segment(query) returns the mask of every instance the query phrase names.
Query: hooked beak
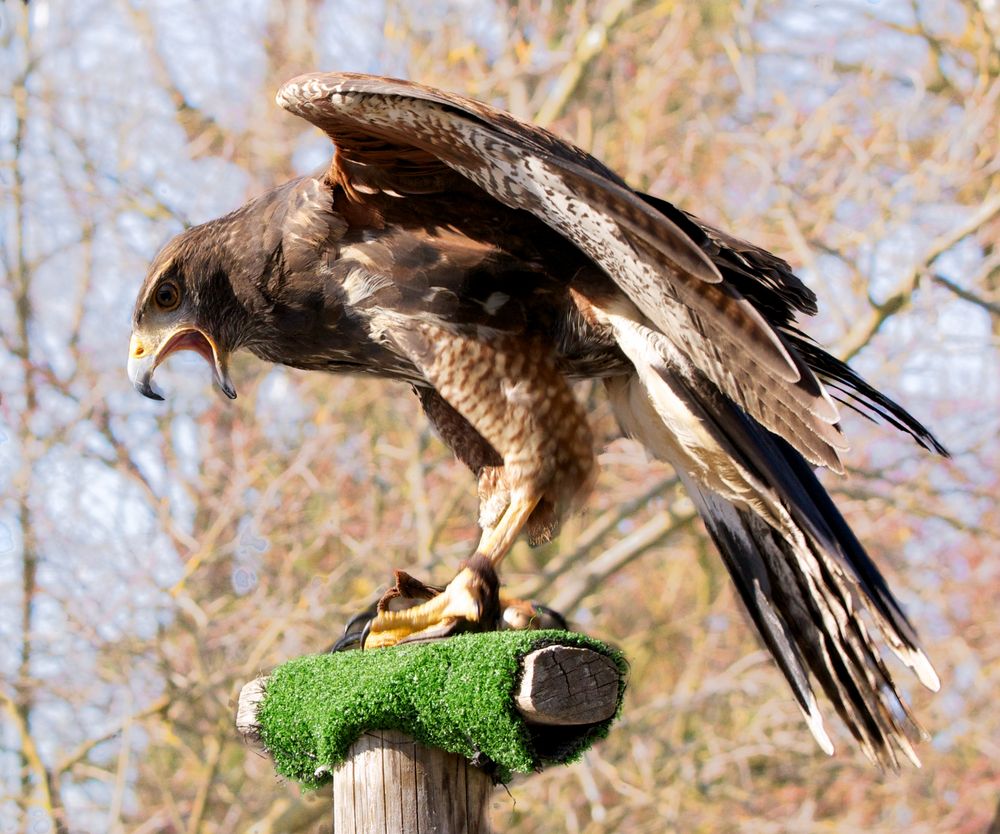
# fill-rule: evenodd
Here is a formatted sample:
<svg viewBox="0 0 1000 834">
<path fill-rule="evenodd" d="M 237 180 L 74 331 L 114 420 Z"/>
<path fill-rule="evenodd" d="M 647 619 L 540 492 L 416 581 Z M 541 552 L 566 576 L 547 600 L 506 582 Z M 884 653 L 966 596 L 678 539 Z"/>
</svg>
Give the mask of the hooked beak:
<svg viewBox="0 0 1000 834">
<path fill-rule="evenodd" d="M 207 360 L 213 368 L 215 385 L 230 399 L 235 399 L 237 395 L 228 373 L 228 353 L 220 348 L 208 334 L 197 328 L 183 326 L 156 340 L 151 344 L 137 333 L 133 332 L 131 339 L 127 366 L 129 378 L 138 392 L 153 400 L 164 400 L 151 381 L 155 370 L 170 354 L 183 350 L 193 350 Z"/>
</svg>

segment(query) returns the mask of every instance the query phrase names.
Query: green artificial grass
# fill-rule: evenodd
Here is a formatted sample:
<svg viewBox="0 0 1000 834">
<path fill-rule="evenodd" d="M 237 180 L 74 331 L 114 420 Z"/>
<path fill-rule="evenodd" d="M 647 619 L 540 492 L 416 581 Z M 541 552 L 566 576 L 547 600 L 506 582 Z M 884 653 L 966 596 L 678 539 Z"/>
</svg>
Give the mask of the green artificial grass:
<svg viewBox="0 0 1000 834">
<path fill-rule="evenodd" d="M 618 700 L 620 710 L 627 667 L 623 655 L 602 643 L 582 635 L 561 631 L 507 631 L 458 635 L 447 640 L 367 651 L 352 651 L 302 657 L 281 665 L 269 677 L 258 715 L 261 739 L 272 756 L 278 772 L 313 789 L 330 780 L 330 770 L 344 760 L 349 748 L 365 730 L 398 729 L 426 745 L 472 758 L 485 756 L 495 764 L 497 777 L 505 782 L 513 772 L 531 772 L 549 764 L 575 761 L 595 740 L 605 737 L 614 718 L 585 727 L 528 728 L 512 707 L 519 670 L 519 659 L 532 650 L 554 644 L 589 648 L 613 658 L 622 674 Z"/>
</svg>

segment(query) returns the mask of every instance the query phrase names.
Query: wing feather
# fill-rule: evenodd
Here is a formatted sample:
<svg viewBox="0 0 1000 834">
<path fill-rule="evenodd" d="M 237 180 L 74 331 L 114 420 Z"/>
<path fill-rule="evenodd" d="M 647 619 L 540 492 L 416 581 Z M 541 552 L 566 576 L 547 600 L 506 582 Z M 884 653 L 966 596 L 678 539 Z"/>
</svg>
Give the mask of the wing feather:
<svg viewBox="0 0 1000 834">
<path fill-rule="evenodd" d="M 433 181 L 440 187 L 445 166 L 507 206 L 528 211 L 573 242 L 614 280 L 673 346 L 670 357 L 680 374 L 702 374 L 761 423 L 796 445 L 811 462 L 841 470 L 839 431 L 830 431 L 839 418 L 837 408 L 811 370 L 788 347 L 782 334 L 723 277 L 707 253 L 670 217 L 645 201 L 598 161 L 553 135 L 479 103 L 409 82 L 348 74 L 309 74 L 286 83 L 278 93 L 277 103 L 323 129 L 338 147 L 334 170 L 368 177 L 367 184 L 401 191 Z"/>
</svg>

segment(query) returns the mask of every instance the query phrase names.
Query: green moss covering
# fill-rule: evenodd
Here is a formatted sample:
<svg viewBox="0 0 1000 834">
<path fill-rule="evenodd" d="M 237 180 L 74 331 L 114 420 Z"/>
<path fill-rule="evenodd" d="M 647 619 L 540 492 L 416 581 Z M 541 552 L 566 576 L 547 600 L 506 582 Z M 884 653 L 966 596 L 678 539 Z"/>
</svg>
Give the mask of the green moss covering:
<svg viewBox="0 0 1000 834">
<path fill-rule="evenodd" d="M 612 657 L 623 673 L 618 705 L 620 709 L 627 664 L 618 652 L 591 638 L 563 631 L 508 631 L 459 635 L 443 641 L 366 651 L 354 651 L 302 657 L 281 665 L 270 676 L 258 716 L 261 739 L 273 757 L 278 773 L 314 788 L 329 780 L 330 769 L 343 761 L 351 744 L 366 730 L 397 729 L 427 745 L 465 756 L 485 755 L 496 764 L 498 777 L 504 781 L 514 772 L 530 772 L 551 763 L 571 762 L 596 740 L 605 736 L 614 719 L 581 728 L 557 728 L 540 735 L 529 730 L 513 708 L 513 693 L 518 682 L 519 659 L 533 650 L 555 643 L 589 648 Z"/>
</svg>

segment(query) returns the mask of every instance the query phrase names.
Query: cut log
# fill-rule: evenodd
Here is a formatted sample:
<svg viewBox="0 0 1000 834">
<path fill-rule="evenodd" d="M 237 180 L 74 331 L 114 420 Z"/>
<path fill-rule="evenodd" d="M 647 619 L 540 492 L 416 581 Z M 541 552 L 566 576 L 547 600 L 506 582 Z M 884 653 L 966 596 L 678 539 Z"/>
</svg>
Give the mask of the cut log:
<svg viewBox="0 0 1000 834">
<path fill-rule="evenodd" d="M 333 782 L 333 834 L 365 834 L 372 832 L 460 834 L 488 834 L 488 805 L 494 782 L 489 759 L 472 763 L 462 755 L 426 746 L 401 732 L 374 728 L 364 731 L 354 742 L 343 761 L 334 767 L 312 757 L 318 767 L 315 776 L 330 772 Z M 620 702 L 622 670 L 611 656 L 589 648 L 555 643 L 531 650 L 522 656 L 509 705 L 521 716 L 542 760 L 556 760 L 541 749 L 557 749 L 613 717 Z M 236 727 L 250 745 L 263 750 L 258 712 L 267 695 L 267 677 L 261 677 L 245 685 L 239 697 Z"/>
<path fill-rule="evenodd" d="M 528 723 L 543 725 L 580 725 L 597 723 L 611 718 L 617 709 L 620 677 L 618 667 L 610 657 L 588 649 L 559 645 L 552 645 L 529 653 L 523 658 L 521 684 L 515 698 L 515 707 Z"/>
</svg>

